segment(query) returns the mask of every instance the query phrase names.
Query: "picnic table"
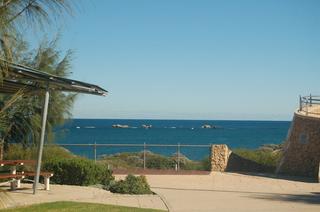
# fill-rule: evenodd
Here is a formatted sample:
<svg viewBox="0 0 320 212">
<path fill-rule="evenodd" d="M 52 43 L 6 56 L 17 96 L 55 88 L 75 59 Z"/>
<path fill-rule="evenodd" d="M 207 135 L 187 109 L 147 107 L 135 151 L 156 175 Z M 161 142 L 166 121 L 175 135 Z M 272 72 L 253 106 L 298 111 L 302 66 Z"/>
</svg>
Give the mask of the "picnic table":
<svg viewBox="0 0 320 212">
<path fill-rule="evenodd" d="M 0 165 L 1 167 L 5 166 L 9 166 L 10 168 L 10 173 L 0 174 L 0 179 L 11 179 L 10 184 L 11 191 L 21 187 L 21 180 L 25 178 L 26 177 L 33 177 L 37 174 L 34 172 L 26 172 L 22 171 L 18 172 L 16 167 L 27 165 L 35 165 L 37 161 L 33 160 L 0 160 Z M 53 175 L 53 173 L 49 172 L 40 172 L 40 175 L 44 177 L 44 180 L 45 190 L 50 190 L 50 179 Z"/>
</svg>

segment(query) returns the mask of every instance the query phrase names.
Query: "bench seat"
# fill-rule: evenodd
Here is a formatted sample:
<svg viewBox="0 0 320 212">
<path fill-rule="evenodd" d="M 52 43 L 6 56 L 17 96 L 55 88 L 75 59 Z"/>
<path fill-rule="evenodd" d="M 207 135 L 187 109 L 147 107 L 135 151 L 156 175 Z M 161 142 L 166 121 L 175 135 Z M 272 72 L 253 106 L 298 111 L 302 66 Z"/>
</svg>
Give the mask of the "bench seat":
<svg viewBox="0 0 320 212">
<path fill-rule="evenodd" d="M 40 176 L 47 177 L 52 177 L 53 175 L 53 173 L 49 172 L 40 172 Z M 27 177 L 31 176 L 35 176 L 36 174 L 36 172 L 23 172 L 22 174 Z"/>
<path fill-rule="evenodd" d="M 14 178 L 15 179 L 20 179 L 24 178 L 24 175 L 22 174 L 0 174 L 0 179 L 10 179 Z"/>
</svg>

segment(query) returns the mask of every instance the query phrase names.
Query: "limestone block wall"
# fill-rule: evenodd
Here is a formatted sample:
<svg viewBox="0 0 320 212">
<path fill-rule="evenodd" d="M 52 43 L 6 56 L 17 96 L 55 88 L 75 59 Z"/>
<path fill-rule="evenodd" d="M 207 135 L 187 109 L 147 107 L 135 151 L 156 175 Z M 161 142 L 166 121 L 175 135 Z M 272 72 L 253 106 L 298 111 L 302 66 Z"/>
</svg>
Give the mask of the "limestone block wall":
<svg viewBox="0 0 320 212">
<path fill-rule="evenodd" d="M 277 173 L 318 178 L 319 174 L 320 150 L 320 118 L 307 116 L 300 114 L 296 112 L 293 119 L 284 148 L 284 153 L 280 163 L 277 168 Z"/>
<path fill-rule="evenodd" d="M 229 149 L 227 145 L 223 144 L 219 145 L 213 145 L 211 148 L 211 171 L 217 171 L 222 172 L 226 171 L 235 172 L 269 172 L 273 170 L 273 167 L 269 167 L 264 165 L 259 164 L 255 162 L 244 158 L 234 153 Z"/>
<path fill-rule="evenodd" d="M 212 145 L 211 150 L 211 171 L 220 171 L 222 172 L 226 170 L 228 163 L 228 159 L 231 152 L 228 147 L 227 145 L 223 144 L 219 145 Z"/>
</svg>

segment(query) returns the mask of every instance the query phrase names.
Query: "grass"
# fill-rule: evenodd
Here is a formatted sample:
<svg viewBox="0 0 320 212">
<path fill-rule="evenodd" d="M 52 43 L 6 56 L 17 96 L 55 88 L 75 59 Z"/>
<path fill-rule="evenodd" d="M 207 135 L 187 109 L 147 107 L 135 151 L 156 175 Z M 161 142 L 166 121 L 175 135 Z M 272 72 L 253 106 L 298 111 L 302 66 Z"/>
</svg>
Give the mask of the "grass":
<svg viewBox="0 0 320 212">
<path fill-rule="evenodd" d="M 160 212 L 164 210 L 146 209 L 136 208 L 132 207 L 128 207 L 112 205 L 99 204 L 89 203 L 67 202 L 62 201 L 60 202 L 45 203 L 28 206 L 16 208 L 8 209 L 1 210 L 1 211 L 16 212 L 42 212 L 46 211 L 51 212 L 79 212 L 96 211 L 117 212 Z"/>
</svg>

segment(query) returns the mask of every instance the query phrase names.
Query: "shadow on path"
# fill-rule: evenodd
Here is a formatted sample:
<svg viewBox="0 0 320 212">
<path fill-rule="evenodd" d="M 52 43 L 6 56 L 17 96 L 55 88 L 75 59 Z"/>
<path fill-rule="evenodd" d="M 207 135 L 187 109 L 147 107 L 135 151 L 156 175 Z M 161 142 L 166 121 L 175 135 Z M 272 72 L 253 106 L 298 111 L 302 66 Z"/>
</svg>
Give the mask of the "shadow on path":
<svg viewBox="0 0 320 212">
<path fill-rule="evenodd" d="M 271 194 L 259 195 L 253 196 L 253 198 L 266 200 L 277 201 L 282 201 L 297 202 L 311 204 L 319 204 L 320 206 L 320 192 L 312 192 L 309 194 Z M 320 209 L 319 210 L 320 212 Z"/>
<path fill-rule="evenodd" d="M 249 194 L 249 196 L 248 197 L 257 199 L 261 199 L 277 201 L 286 201 L 299 202 L 313 204 L 320 204 L 320 192 L 312 192 L 309 194 L 284 194 L 276 193 L 262 192 L 242 191 L 228 190 L 210 189 L 206 189 L 186 188 L 182 188 L 162 187 L 152 187 L 152 189 L 162 189 L 166 190 L 185 191 L 208 192 L 217 192 L 230 193 L 245 194 Z"/>
<path fill-rule="evenodd" d="M 226 172 L 229 173 L 233 174 L 232 173 L 245 175 L 249 176 L 262 177 L 275 179 L 279 179 L 291 181 L 294 181 L 308 183 L 317 183 L 319 182 L 315 179 L 306 177 L 292 176 L 282 175 L 270 173 L 264 173 L 248 172 L 234 171 L 232 172 Z"/>
</svg>

